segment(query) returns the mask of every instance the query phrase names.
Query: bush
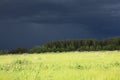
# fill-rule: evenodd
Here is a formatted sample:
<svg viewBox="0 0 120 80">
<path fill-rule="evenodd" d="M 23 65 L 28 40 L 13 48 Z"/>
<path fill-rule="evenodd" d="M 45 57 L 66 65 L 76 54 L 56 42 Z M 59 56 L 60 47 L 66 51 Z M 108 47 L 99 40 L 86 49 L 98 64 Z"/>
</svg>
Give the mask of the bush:
<svg viewBox="0 0 120 80">
<path fill-rule="evenodd" d="M 27 52 L 29 51 L 25 48 L 16 48 L 14 49 L 9 51 L 9 53 L 16 54 L 28 53 Z"/>
<path fill-rule="evenodd" d="M 32 53 L 40 53 L 45 51 L 46 50 L 42 47 L 40 46 L 36 46 L 32 48 L 27 52 Z"/>
<path fill-rule="evenodd" d="M 0 50 L 0 55 L 7 54 L 10 52 L 7 50 Z"/>
</svg>

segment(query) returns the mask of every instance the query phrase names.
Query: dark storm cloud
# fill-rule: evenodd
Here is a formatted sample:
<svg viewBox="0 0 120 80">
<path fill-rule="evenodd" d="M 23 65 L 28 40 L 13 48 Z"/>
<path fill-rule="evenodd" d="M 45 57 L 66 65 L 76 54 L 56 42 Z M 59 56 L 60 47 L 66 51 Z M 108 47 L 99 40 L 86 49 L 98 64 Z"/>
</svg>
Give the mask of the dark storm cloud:
<svg viewBox="0 0 120 80">
<path fill-rule="evenodd" d="M 14 47 L 31 47 L 35 45 L 40 45 L 46 42 L 53 40 L 70 39 L 76 39 L 79 37 L 77 36 L 84 38 L 90 38 L 90 34 L 92 34 L 88 32 L 90 31 L 88 31 L 83 27 L 87 27 L 83 25 L 79 25 L 79 26 L 81 26 L 82 27 L 77 27 L 78 25 L 77 25 L 69 24 L 63 24 L 65 25 L 61 24 L 62 25 L 57 24 L 33 24 L 35 23 L 27 24 L 23 24 L 19 23 L 18 25 L 18 23 L 13 25 L 14 24 L 8 23 L 10 24 L 4 24 L 0 25 L 0 26 L 4 26 L 0 28 L 0 34 L 1 38 L 0 43 L 2 46 L 0 46 L 0 48 L 6 49 L 4 48 L 6 48 L 10 49 Z M 7 25 L 12 26 L 10 27 L 7 26 Z M 77 28 L 74 28 L 75 26 Z M 6 25 L 7 27 L 5 27 Z M 73 25 L 74 27 L 72 27 Z"/>
<path fill-rule="evenodd" d="M 75 0 L 42 0 L 25 0 L 27 1 L 21 0 L 3 0 L 1 1 L 0 12 L 1 10 L 0 17 L 3 18 L 19 18 L 25 20 L 41 23 L 79 23 L 83 20 L 84 22 L 84 19 L 89 21 L 89 19 L 93 19 L 93 20 L 97 18 L 100 19 L 98 18 L 103 19 L 100 17 L 107 17 L 111 18 L 111 14 L 112 10 L 110 10 L 112 8 L 114 8 L 114 5 L 118 4 L 118 1 L 108 0 Z M 108 5 L 108 6 L 112 5 L 110 9 L 109 8 L 109 12 L 108 10 L 107 12 L 106 7 L 108 7 L 103 5 Z"/>
<path fill-rule="evenodd" d="M 34 45 L 41 44 L 47 41 L 63 39 L 68 39 L 87 38 L 102 38 L 115 36 L 119 36 L 120 34 L 119 32 L 120 28 L 120 9 L 120 1 L 118 0 L 69 0 L 0 0 L 0 35 L 1 37 L 0 44 L 4 47 L 0 47 L 1 48 L 9 48 L 22 46 L 26 47 L 30 47 Z"/>
<path fill-rule="evenodd" d="M 2 6 L 1 4 L 0 11 L 1 11 L 0 16 L 2 18 L 10 19 L 14 19 L 20 21 L 33 23 L 46 24 L 62 24 L 71 23 L 76 24 L 74 23 L 80 24 L 89 25 L 93 26 L 93 24 L 97 24 L 110 23 L 119 24 L 119 17 L 117 20 L 116 17 L 113 15 L 119 16 L 119 12 L 119 7 L 114 7 L 120 3 L 120 1 L 116 0 L 112 1 L 114 0 L 50 0 L 31 0 L 27 1 L 29 0 L 24 1 L 24 0 L 5 0 L 1 2 Z M 118 9 L 118 10 L 114 10 L 117 9 Z"/>
<path fill-rule="evenodd" d="M 0 2 L 1 4 L 0 9 L 1 13 L 0 14 L 0 18 L 12 19 L 16 19 L 16 18 L 21 21 L 31 22 L 36 23 L 49 23 L 58 24 L 68 23 L 72 23 L 87 24 L 88 25 L 96 23 L 98 24 L 99 22 L 103 23 L 108 22 L 106 21 L 113 22 L 114 20 L 114 15 L 119 15 L 119 5 L 120 1 L 116 0 L 112 1 L 114 0 L 3 0 Z M 115 5 L 117 4 L 118 6 Z M 113 9 L 115 8 L 116 10 Z"/>
</svg>

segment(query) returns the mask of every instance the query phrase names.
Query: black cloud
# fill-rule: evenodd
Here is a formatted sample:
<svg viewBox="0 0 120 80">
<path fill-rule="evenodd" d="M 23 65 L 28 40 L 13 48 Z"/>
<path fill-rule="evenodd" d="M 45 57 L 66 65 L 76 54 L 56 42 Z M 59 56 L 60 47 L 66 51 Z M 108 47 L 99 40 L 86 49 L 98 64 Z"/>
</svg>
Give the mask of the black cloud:
<svg viewBox="0 0 120 80">
<path fill-rule="evenodd" d="M 120 28 L 119 29 L 120 23 L 119 24 L 120 18 L 120 9 L 119 11 L 120 5 L 119 7 L 120 1 L 118 0 L 69 0 L 1 0 L 0 3 L 0 33 L 1 39 L 0 43 L 3 47 L 0 48 L 4 48 L 17 47 L 21 46 L 30 47 L 34 45 L 41 44 L 47 41 L 54 40 L 62 39 L 91 38 L 103 38 L 115 36 L 119 36 L 120 34 L 119 32 Z"/>
</svg>

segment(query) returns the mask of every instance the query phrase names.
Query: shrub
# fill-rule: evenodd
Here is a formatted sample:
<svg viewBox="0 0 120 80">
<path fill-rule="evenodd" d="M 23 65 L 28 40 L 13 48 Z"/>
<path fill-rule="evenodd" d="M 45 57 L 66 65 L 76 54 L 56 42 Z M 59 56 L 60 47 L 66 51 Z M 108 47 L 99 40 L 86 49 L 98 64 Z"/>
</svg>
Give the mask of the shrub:
<svg viewBox="0 0 120 80">
<path fill-rule="evenodd" d="M 7 54 L 10 52 L 7 50 L 0 50 L 0 55 Z"/>
<path fill-rule="evenodd" d="M 16 48 L 14 49 L 9 51 L 9 53 L 16 54 L 28 53 L 27 52 L 29 51 L 25 48 Z"/>
</svg>

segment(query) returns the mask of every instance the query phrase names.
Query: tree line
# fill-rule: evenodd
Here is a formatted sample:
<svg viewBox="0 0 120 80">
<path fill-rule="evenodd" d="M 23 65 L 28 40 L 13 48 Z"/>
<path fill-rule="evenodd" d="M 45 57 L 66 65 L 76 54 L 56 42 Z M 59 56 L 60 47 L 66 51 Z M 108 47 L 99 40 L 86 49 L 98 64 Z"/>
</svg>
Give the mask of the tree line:
<svg viewBox="0 0 120 80">
<path fill-rule="evenodd" d="M 110 38 L 102 40 L 91 39 L 75 40 L 61 40 L 48 42 L 44 44 L 41 46 L 36 46 L 30 49 L 22 48 L 16 48 L 12 50 L 1 50 L 0 53 L 5 54 L 5 53 L 8 54 L 6 53 L 16 54 L 21 53 L 19 54 L 24 53 L 37 53 L 52 52 L 61 52 L 76 51 L 94 51 L 109 50 L 109 51 L 116 50 L 120 50 L 120 37 L 115 37 L 117 38 Z"/>
</svg>

